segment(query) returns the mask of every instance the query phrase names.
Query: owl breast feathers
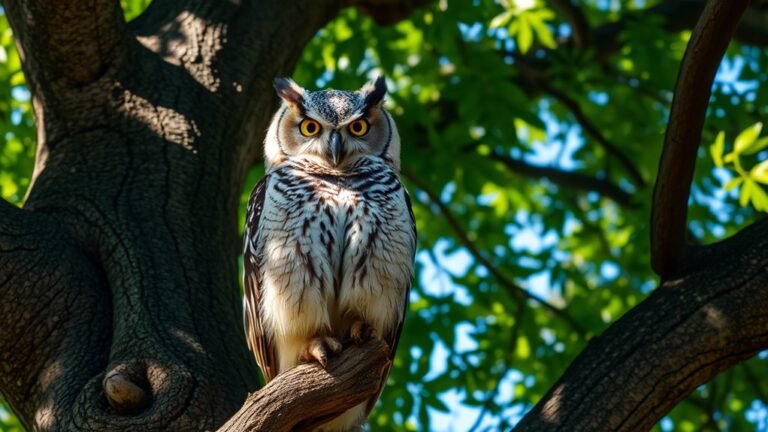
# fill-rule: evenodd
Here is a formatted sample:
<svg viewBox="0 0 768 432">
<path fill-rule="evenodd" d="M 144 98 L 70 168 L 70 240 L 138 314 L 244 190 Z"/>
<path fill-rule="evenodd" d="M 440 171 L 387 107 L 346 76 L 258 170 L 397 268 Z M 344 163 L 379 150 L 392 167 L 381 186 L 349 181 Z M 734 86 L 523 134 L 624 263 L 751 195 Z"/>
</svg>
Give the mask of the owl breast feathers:
<svg viewBox="0 0 768 432">
<path fill-rule="evenodd" d="M 371 337 L 378 337 L 387 342 L 394 357 L 404 318 L 412 276 L 416 239 L 415 224 L 408 195 L 398 177 L 400 140 L 392 118 L 381 106 L 387 88 L 382 77 L 355 92 L 332 90 L 309 92 L 287 79 L 276 80 L 275 87 L 283 102 L 273 119 L 265 141 L 266 174 L 252 192 L 247 211 L 244 259 L 245 299 L 245 325 L 248 344 L 267 380 L 305 361 L 315 361 L 325 366 L 328 357 L 339 352 L 343 342 L 361 343 Z M 355 430 L 366 420 L 378 396 L 336 417 L 320 429 L 328 431 Z M 381 389 L 388 375 L 388 369 L 382 378 Z"/>
</svg>

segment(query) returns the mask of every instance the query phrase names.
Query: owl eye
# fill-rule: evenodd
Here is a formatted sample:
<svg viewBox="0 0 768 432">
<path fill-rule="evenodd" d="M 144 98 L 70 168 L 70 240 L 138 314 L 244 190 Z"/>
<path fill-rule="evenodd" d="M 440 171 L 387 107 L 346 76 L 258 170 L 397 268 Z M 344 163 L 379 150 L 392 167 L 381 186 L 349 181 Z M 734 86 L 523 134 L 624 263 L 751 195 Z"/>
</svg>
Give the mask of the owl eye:
<svg viewBox="0 0 768 432">
<path fill-rule="evenodd" d="M 364 136 L 368 132 L 369 128 L 369 124 L 367 120 L 363 119 L 358 119 L 349 124 L 349 131 L 355 136 L 359 137 Z"/>
<path fill-rule="evenodd" d="M 299 127 L 301 134 L 306 137 L 311 137 L 316 135 L 320 132 L 321 128 L 320 124 L 316 121 L 312 119 L 306 118 L 300 123 Z"/>
</svg>

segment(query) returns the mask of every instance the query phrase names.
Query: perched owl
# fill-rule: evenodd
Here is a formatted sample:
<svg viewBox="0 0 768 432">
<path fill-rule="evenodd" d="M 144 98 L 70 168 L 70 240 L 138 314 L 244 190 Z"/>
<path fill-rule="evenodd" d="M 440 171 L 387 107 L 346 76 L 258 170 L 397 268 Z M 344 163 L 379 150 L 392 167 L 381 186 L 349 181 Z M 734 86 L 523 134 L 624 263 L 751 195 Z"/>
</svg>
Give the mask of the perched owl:
<svg viewBox="0 0 768 432">
<path fill-rule="evenodd" d="M 381 77 L 357 91 L 307 91 L 288 79 L 276 79 L 274 86 L 283 103 L 273 118 L 265 142 L 266 175 L 253 190 L 248 204 L 244 255 L 245 303 L 245 327 L 249 346 L 268 381 L 301 362 L 315 361 L 325 366 L 329 356 L 340 352 L 343 340 L 361 343 L 372 337 L 379 337 L 388 343 L 393 357 L 401 333 L 413 271 L 416 234 L 409 196 L 398 178 L 400 147 L 399 135 L 392 118 L 382 105 L 386 90 L 385 80 Z M 321 426 L 324 431 L 357 430 L 367 417 L 376 402 L 376 396 Z M 381 389 L 388 375 L 388 369 L 382 378 Z"/>
</svg>

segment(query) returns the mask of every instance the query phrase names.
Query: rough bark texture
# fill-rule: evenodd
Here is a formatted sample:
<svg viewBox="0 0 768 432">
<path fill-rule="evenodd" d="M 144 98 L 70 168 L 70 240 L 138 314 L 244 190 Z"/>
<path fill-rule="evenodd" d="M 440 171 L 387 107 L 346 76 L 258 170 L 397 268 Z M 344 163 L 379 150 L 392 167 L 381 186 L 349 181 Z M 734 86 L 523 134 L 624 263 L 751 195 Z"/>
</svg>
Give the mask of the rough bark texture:
<svg viewBox="0 0 768 432">
<path fill-rule="evenodd" d="M 298 367 L 256 392 L 257 368 L 244 343 L 236 261 L 239 249 L 236 212 L 244 174 L 260 155 L 263 133 L 277 102 L 270 85 L 274 76 L 289 75 L 306 41 L 343 6 L 356 5 L 383 24 L 400 19 L 425 0 L 390 0 L 202 1 L 155 0 L 145 13 L 130 24 L 124 23 L 118 0 L 74 1 L 5 0 L 3 6 L 17 37 L 38 123 L 37 162 L 25 209 L 0 201 L 0 342 L 0 390 L 27 428 L 42 430 L 212 430 L 229 420 L 222 430 L 304 430 L 368 397 L 387 359 L 381 342 L 348 349 L 324 371 L 313 364 Z M 522 422 L 520 430 L 645 430 L 690 391 L 726 367 L 768 346 L 768 305 L 762 292 L 766 283 L 768 221 L 722 244 L 698 250 L 684 277 L 673 280 L 613 326 L 584 352 L 547 396 Z M 569 0 L 556 2 L 579 29 L 577 45 L 591 42 L 602 56 L 611 53 L 623 21 L 590 31 Z M 704 0 L 662 2 L 648 11 L 670 17 L 670 28 L 691 26 Z M 735 37 L 768 44 L 764 15 L 750 14 Z M 527 67 L 546 67 L 531 60 Z"/>
<path fill-rule="evenodd" d="M 363 345 L 345 348 L 344 355 L 338 358 L 332 358 L 325 370 L 317 364 L 304 364 L 277 377 L 261 390 L 249 396 L 244 405 L 219 431 L 257 430 L 274 432 L 303 431 L 310 431 L 324 422 L 342 413 L 341 407 L 352 407 L 367 400 L 377 392 L 384 369 L 389 363 L 389 347 L 380 340 L 373 340 Z"/>
</svg>

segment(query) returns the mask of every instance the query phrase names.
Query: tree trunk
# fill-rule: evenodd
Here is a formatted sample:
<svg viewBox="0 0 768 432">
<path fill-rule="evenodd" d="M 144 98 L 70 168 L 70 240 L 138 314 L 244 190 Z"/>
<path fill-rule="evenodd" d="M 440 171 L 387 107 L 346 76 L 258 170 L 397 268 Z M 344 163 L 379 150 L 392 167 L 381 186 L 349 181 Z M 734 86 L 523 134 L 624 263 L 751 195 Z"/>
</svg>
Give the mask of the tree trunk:
<svg viewBox="0 0 768 432">
<path fill-rule="evenodd" d="M 155 0 L 141 17 L 126 25 L 118 0 L 36 2 L 23 0 L 8 0 L 3 4 L 17 39 L 33 101 L 38 128 L 37 157 L 33 181 L 24 210 L 0 202 L 0 328 L 0 389 L 27 428 L 45 430 L 200 430 L 216 428 L 233 415 L 258 386 L 257 367 L 244 342 L 237 260 L 240 250 L 236 213 L 246 172 L 260 156 L 264 131 L 276 106 L 272 78 L 290 74 L 306 42 L 345 5 L 334 0 L 190 2 Z M 404 17 L 415 2 L 389 1 L 357 2 L 377 19 L 388 22 Z M 312 418 L 314 412 L 307 411 L 288 413 L 297 421 Z M 373 355 L 372 360 L 386 366 L 387 358 Z"/>
</svg>

